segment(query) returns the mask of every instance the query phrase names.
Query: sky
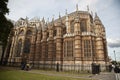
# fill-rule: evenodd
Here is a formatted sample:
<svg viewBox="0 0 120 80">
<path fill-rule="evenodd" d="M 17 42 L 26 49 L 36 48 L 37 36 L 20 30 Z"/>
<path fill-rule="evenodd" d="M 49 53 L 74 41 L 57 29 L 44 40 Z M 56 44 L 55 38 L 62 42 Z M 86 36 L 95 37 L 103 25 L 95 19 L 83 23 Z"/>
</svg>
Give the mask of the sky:
<svg viewBox="0 0 120 80">
<path fill-rule="evenodd" d="M 107 43 L 108 47 L 108 55 L 114 60 L 115 60 L 114 51 L 115 49 L 116 59 L 118 61 L 120 61 L 120 4 L 120 0 L 9 0 L 8 5 L 9 10 L 10 8 L 10 12 L 7 16 L 6 14 L 7 18 L 8 18 L 12 20 L 17 21 L 20 17 L 25 18 L 26 16 L 30 18 L 29 19 L 36 17 L 40 18 L 41 20 L 44 17 L 47 21 L 48 17 L 51 22 L 52 17 L 58 18 L 60 12 L 61 17 L 65 15 L 65 11 L 67 8 L 68 13 L 74 12 L 76 9 L 76 4 L 78 4 L 78 6 L 79 10 L 86 11 L 87 9 L 87 5 L 89 6 L 89 10 L 93 12 L 93 16 L 95 12 L 96 12 L 105 27 L 106 31 Z"/>
</svg>

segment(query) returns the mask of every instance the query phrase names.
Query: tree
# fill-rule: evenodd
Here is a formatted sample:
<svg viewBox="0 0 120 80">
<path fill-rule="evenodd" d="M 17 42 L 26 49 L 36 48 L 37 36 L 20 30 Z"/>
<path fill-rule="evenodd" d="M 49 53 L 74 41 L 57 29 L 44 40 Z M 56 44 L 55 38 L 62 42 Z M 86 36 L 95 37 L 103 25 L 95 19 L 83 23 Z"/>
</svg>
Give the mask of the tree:
<svg viewBox="0 0 120 80">
<path fill-rule="evenodd" d="M 3 49 L 2 53 L 2 57 L 1 61 L 2 63 L 5 49 L 7 42 L 8 37 L 13 26 L 12 22 L 11 21 L 7 19 L 5 15 L 9 13 L 9 9 L 7 8 L 8 0 L 0 0 L 0 40 L 2 43 L 2 51 Z"/>
</svg>

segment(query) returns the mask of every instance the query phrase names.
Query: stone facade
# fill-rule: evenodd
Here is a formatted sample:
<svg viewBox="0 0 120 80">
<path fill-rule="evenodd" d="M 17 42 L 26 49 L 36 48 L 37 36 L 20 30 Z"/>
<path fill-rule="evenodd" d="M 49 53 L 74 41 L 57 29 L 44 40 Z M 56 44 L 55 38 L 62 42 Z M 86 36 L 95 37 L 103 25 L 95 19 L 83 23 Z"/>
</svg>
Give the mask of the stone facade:
<svg viewBox="0 0 120 80">
<path fill-rule="evenodd" d="M 93 63 L 105 64 L 110 61 L 108 61 L 107 44 L 106 39 L 105 28 L 98 16 L 95 13 L 95 17 L 88 12 L 90 11 L 80 11 L 77 9 L 76 11 L 69 14 L 68 15 L 66 11 L 66 15 L 62 17 L 59 14 L 59 18 L 55 20 L 54 21 L 54 17 L 51 22 L 45 21 L 44 18 L 41 20 L 37 18 L 34 18 L 30 20 L 21 18 L 15 23 L 15 26 L 13 30 L 14 35 L 11 37 L 12 39 L 9 57 L 8 60 L 8 62 L 16 62 L 20 63 L 24 61 L 31 63 L 36 67 L 40 66 L 40 64 L 50 64 L 50 65 L 58 63 L 64 65 L 64 64 L 73 65 L 81 64 L 82 65 L 87 65 Z"/>
</svg>

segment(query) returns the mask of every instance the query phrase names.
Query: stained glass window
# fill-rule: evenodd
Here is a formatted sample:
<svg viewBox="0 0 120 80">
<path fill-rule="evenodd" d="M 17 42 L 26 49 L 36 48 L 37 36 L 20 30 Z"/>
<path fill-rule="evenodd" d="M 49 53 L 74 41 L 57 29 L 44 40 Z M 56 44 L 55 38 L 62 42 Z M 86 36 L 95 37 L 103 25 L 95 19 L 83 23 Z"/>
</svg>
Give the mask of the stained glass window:
<svg viewBox="0 0 120 80">
<path fill-rule="evenodd" d="M 21 50 L 22 46 L 22 42 L 21 38 L 18 42 L 16 49 L 16 57 L 20 57 Z"/>
<path fill-rule="evenodd" d="M 81 32 L 87 32 L 87 27 L 86 22 L 87 21 L 83 20 L 80 22 Z"/>
<path fill-rule="evenodd" d="M 30 53 L 30 48 L 31 44 L 30 39 L 26 39 L 24 45 L 24 53 Z"/>
</svg>

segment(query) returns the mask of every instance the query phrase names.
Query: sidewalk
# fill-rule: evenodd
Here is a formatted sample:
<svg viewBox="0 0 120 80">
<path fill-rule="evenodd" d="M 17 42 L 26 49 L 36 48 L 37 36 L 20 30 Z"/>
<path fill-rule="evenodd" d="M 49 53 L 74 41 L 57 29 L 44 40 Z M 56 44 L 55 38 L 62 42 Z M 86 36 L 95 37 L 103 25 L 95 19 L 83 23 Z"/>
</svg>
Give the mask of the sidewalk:
<svg viewBox="0 0 120 80">
<path fill-rule="evenodd" d="M 93 79 L 104 80 L 116 80 L 115 75 L 114 73 L 105 72 L 103 73 L 98 74 L 100 75 L 96 75 L 92 76 Z"/>
<path fill-rule="evenodd" d="M 117 80 L 115 78 L 115 74 L 113 73 L 106 72 L 102 72 L 98 75 L 86 74 L 80 74 L 82 73 L 75 75 L 77 74 L 69 74 L 71 73 L 67 74 L 69 73 L 59 72 L 47 71 L 35 70 L 31 70 L 27 72 L 32 73 L 47 75 L 52 76 L 61 76 L 66 77 L 77 78 L 81 78 L 95 80 Z"/>
</svg>

